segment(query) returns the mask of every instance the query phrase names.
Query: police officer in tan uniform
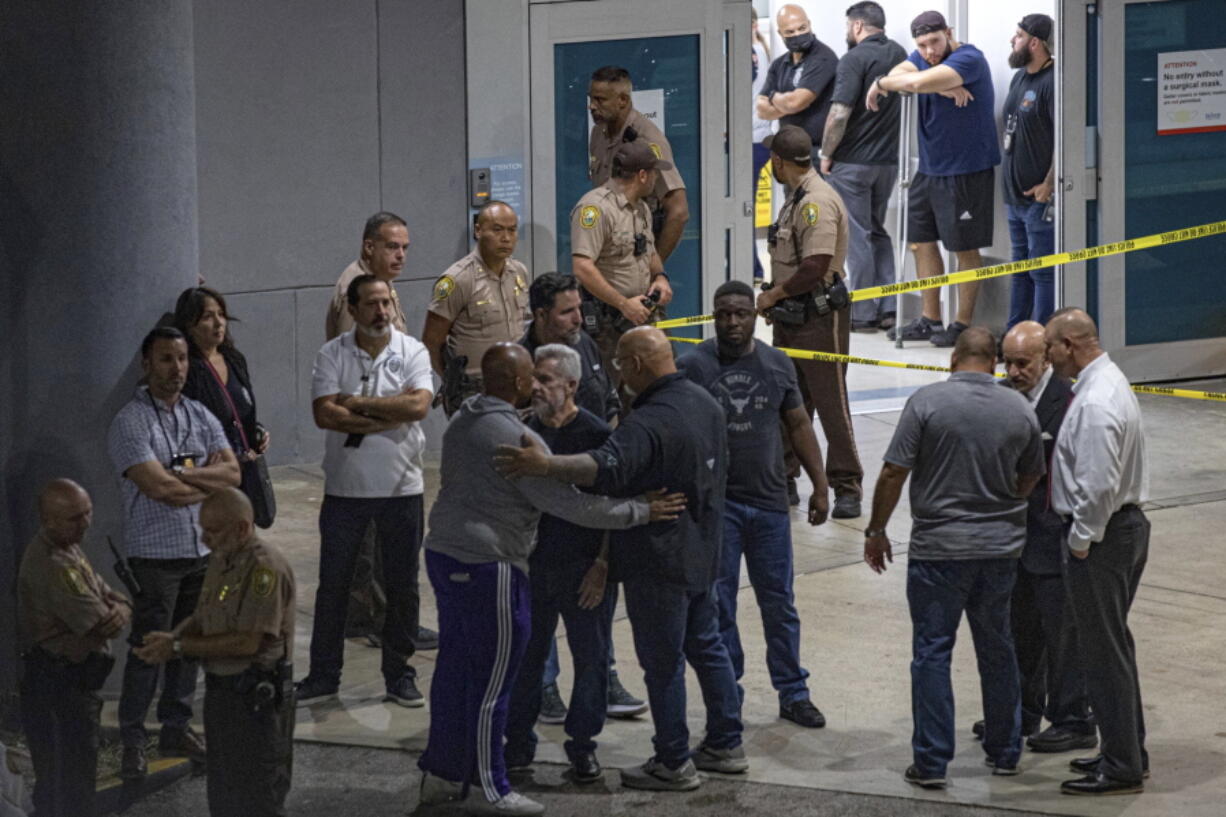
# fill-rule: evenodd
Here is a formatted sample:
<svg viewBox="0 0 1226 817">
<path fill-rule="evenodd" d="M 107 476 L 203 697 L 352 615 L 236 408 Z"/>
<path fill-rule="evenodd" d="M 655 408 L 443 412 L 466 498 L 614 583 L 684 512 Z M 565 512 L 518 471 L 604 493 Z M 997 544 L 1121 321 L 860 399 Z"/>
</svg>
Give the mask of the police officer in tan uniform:
<svg viewBox="0 0 1226 817">
<path fill-rule="evenodd" d="M 93 517 L 90 496 L 75 482 L 59 478 L 46 485 L 39 498 L 41 528 L 22 556 L 18 579 L 18 597 L 25 671 L 20 687 L 21 717 L 36 776 L 33 800 L 39 817 L 92 817 L 94 810 L 101 699 L 96 694 L 114 665 L 109 642 L 129 624 L 132 604 L 126 597 L 112 590 L 91 566 L 80 545 Z"/>
<path fill-rule="evenodd" d="M 511 257 L 517 245 L 518 221 L 514 208 L 504 202 L 495 200 L 487 203 L 478 211 L 476 222 L 476 248 L 447 269 L 435 284 L 421 339 L 429 352 L 433 369 L 445 381 L 438 395 L 449 418 L 464 399 L 481 391 L 480 364 L 485 351 L 497 342 L 518 342 L 529 319 L 529 275 L 525 265 Z"/>
<path fill-rule="evenodd" d="M 792 190 L 771 229 L 772 286 L 758 295 L 758 310 L 773 321 L 774 346 L 847 354 L 850 334 L 850 304 L 845 283 L 845 262 L 848 240 L 847 216 L 841 198 L 811 166 L 812 141 L 805 130 L 796 126 L 785 126 L 764 142 L 771 151 L 770 161 L 775 178 Z M 826 467 L 828 480 L 836 495 L 832 516 L 838 519 L 859 517 L 863 473 L 855 443 L 846 390 L 846 363 L 793 360 L 808 414 L 816 409 L 828 441 Z M 790 494 L 800 465 L 788 448 Z"/>
<path fill-rule="evenodd" d="M 204 542 L 213 550 L 196 611 L 173 631 L 149 633 L 136 654 L 147 663 L 161 663 L 183 654 L 201 658 L 206 672 L 205 729 L 210 745 L 207 786 L 210 813 L 214 816 L 282 817 L 291 781 L 292 745 L 295 712 L 292 675 L 296 583 L 290 565 L 278 549 L 261 541 L 255 534 L 251 504 L 239 490 L 231 488 L 209 495 L 200 508 L 200 521 Z"/>
<path fill-rule="evenodd" d="M 644 198 L 652 217 L 652 230 L 661 260 L 667 260 L 680 242 L 689 214 L 684 182 L 673 164 L 673 154 L 669 142 L 657 125 L 633 108 L 631 94 L 633 89 L 628 70 L 619 67 L 607 66 L 593 72 L 589 88 L 589 109 L 593 122 L 589 145 L 590 154 L 589 177 L 594 188 L 602 186 L 613 174 L 613 158 L 618 148 L 625 142 L 643 141 L 656 157 L 671 165 L 666 169 L 661 169 L 651 190 Z"/>
<path fill-rule="evenodd" d="M 365 224 L 359 258 L 347 266 L 338 279 L 325 317 L 325 339 L 329 340 L 353 328 L 354 322 L 348 311 L 346 297 L 350 282 L 359 275 L 372 274 L 386 282 L 391 290 L 393 312 L 391 325 L 403 332 L 407 332 L 405 316 L 392 283 L 402 272 L 410 240 L 406 222 L 394 213 L 382 211 L 371 216 Z"/>
<path fill-rule="evenodd" d="M 587 294 L 588 305 L 595 308 L 597 329 L 594 333 L 605 368 L 617 385 L 621 380 L 612 363 L 619 338 L 627 331 L 652 319 L 652 305 L 648 296 L 654 296 L 662 308 L 672 300 L 672 291 L 660 257 L 655 248 L 649 208 L 643 199 L 654 188 L 660 172 L 672 169 L 672 164 L 660 158 L 641 140 L 621 143 L 612 161 L 612 176 L 601 186 L 585 194 L 571 212 L 571 241 L 573 272 Z"/>
</svg>

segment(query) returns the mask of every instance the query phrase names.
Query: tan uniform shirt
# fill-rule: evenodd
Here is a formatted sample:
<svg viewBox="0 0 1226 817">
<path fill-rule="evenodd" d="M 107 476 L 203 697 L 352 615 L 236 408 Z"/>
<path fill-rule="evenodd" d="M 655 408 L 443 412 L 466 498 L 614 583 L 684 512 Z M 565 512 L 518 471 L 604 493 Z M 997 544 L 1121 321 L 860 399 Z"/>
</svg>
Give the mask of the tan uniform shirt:
<svg viewBox="0 0 1226 817">
<path fill-rule="evenodd" d="M 671 147 L 667 139 L 657 126 L 637 111 L 632 109 L 626 120 L 625 125 L 610 137 L 606 135 L 604 125 L 594 125 L 591 131 L 589 143 L 589 177 L 594 188 L 604 185 L 611 176 L 613 155 L 624 140 L 626 127 L 633 127 L 637 134 L 636 141 L 645 141 L 656 156 L 674 165 L 671 170 L 659 172 L 653 192 L 646 200 L 650 212 L 656 211 L 664 197 L 673 190 L 686 188 L 684 182 L 677 168 Z"/>
<path fill-rule="evenodd" d="M 260 648 L 253 658 L 215 658 L 203 660 L 205 671 L 218 675 L 234 675 L 255 664 L 270 670 L 282 657 L 292 662 L 295 618 L 296 584 L 292 568 L 279 550 L 253 536 L 249 546 L 235 553 L 214 552 L 210 558 L 194 617 L 197 632 L 205 636 L 258 631 L 262 637 Z"/>
<path fill-rule="evenodd" d="M 526 267 L 517 260 L 507 259 L 501 276 L 494 275 L 483 262 L 478 250 L 474 249 L 447 269 L 435 283 L 429 311 L 451 322 L 447 343 L 452 354 L 468 356 L 468 374 L 480 374 L 482 356 L 489 347 L 498 342 L 517 343 L 524 333 L 529 318 L 529 277 Z"/>
<path fill-rule="evenodd" d="M 19 606 L 23 632 L 30 646 L 38 646 L 50 653 L 76 663 L 84 661 L 91 652 L 111 653 L 107 638 L 86 635 L 109 614 L 108 594 L 112 592 L 107 583 L 95 572 L 79 546 L 56 547 L 41 529 L 26 549 L 19 569 L 18 588 Z"/>
<path fill-rule="evenodd" d="M 810 256 L 827 254 L 832 256 L 826 279 L 828 285 L 833 283 L 835 273 L 843 275 L 848 242 L 847 216 L 843 203 L 837 192 L 811 168 L 801 179 L 797 189 L 787 199 L 780 211 L 775 245 L 770 249 L 772 279 L 777 284 L 783 284 L 795 273 L 803 259 Z"/>
<path fill-rule="evenodd" d="M 347 290 L 352 280 L 362 274 L 371 274 L 367 265 L 360 259 L 351 263 L 342 273 L 338 280 L 326 315 L 325 330 L 326 340 L 330 340 L 354 327 L 354 322 L 348 310 Z M 391 321 L 393 326 L 400 331 L 407 334 L 407 325 L 405 315 L 401 307 L 394 285 L 390 287 L 393 312 Z"/>
<path fill-rule="evenodd" d="M 571 253 L 592 259 L 609 284 L 621 295 L 628 298 L 646 294 L 650 285 L 650 261 L 655 251 L 650 212 L 644 200 L 632 205 L 624 195 L 614 189 L 611 181 L 583 195 L 571 212 Z M 634 253 L 635 237 L 638 233 L 645 236 L 646 251 L 636 257 Z"/>
</svg>

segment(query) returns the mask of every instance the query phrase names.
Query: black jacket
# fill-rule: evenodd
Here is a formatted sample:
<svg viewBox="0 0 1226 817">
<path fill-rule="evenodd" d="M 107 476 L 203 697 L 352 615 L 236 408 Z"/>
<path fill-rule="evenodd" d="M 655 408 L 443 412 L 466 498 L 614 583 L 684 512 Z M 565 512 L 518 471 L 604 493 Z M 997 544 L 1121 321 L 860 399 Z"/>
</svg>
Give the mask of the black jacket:
<svg viewBox="0 0 1226 817">
<path fill-rule="evenodd" d="M 237 429 L 231 409 L 221 386 L 213 376 L 205 360 L 193 351 L 189 357 L 189 368 L 182 394 L 203 404 L 218 418 L 236 456 L 243 452 L 242 438 Z M 221 347 L 221 353 L 226 362 L 230 377 L 235 377 L 251 397 L 252 410 L 247 423 L 243 423 L 243 431 L 251 448 L 256 446 L 256 405 L 246 360 L 243 354 L 233 347 Z"/>
<path fill-rule="evenodd" d="M 633 401 L 633 410 L 600 448 L 590 452 L 600 468 L 593 492 L 616 497 L 630 497 L 661 488 L 686 494 L 687 507 L 678 520 L 659 522 L 611 533 L 611 573 L 615 581 L 651 575 L 695 591 L 709 591 L 719 570 L 728 461 L 725 414 L 711 394 L 678 372 L 659 378 Z"/>
<path fill-rule="evenodd" d="M 580 331 L 578 344 L 572 348 L 580 355 L 582 370 L 581 377 L 575 399 L 576 405 L 587 410 L 599 418 L 609 422 L 620 413 L 620 400 L 608 374 L 603 368 L 599 350 L 594 340 L 585 331 Z M 533 357 L 539 345 L 535 342 L 533 331 L 535 320 L 529 324 L 526 334 L 519 342 Z"/>
</svg>

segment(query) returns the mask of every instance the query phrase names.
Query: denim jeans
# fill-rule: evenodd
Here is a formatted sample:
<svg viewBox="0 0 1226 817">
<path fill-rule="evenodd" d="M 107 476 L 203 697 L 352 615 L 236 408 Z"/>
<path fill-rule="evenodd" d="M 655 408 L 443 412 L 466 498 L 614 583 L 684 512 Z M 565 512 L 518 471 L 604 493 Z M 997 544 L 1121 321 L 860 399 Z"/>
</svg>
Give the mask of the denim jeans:
<svg viewBox="0 0 1226 817">
<path fill-rule="evenodd" d="M 343 662 L 344 635 L 350 588 L 359 551 L 370 524 L 374 523 L 380 548 L 387 605 L 382 637 L 382 673 L 387 684 L 393 684 L 406 674 L 415 678 L 415 671 L 407 662 L 414 651 L 412 636 L 417 631 L 419 607 L 418 586 L 419 556 L 423 532 L 423 499 L 422 495 L 382 498 L 354 498 L 325 495 L 320 512 L 319 524 L 321 537 L 319 585 L 317 589 L 310 652 L 310 676 L 339 684 Z"/>
<path fill-rule="evenodd" d="M 559 659 L 556 640 L 552 639 L 552 629 L 551 629 L 549 653 L 545 663 L 542 678 L 542 687 L 556 684 L 560 671 Z M 606 584 L 605 599 L 609 601 L 608 612 L 610 627 L 615 613 L 619 592 L 619 584 L 611 581 Z M 608 640 L 608 655 L 607 659 L 609 677 L 613 678 L 617 676 L 614 642 L 610 636 Z"/>
<path fill-rule="evenodd" d="M 542 678 L 550 646 L 557 647 L 554 635 L 559 617 L 563 620 L 575 670 L 570 702 L 565 724 L 567 753 L 595 751 L 595 738 L 601 731 L 605 721 L 608 692 L 608 646 L 611 636 L 612 608 L 616 601 L 608 592 L 595 608 L 586 610 L 579 607 L 579 588 L 591 563 L 579 561 L 553 566 L 533 564 L 529 577 L 531 597 L 531 630 L 520 671 L 513 688 L 508 716 L 506 735 L 508 751 L 521 755 L 533 756 L 538 740 L 533 730 L 541 705 Z"/>
<path fill-rule="evenodd" d="M 199 666 L 198 659 L 182 658 L 169 661 L 162 667 L 145 663 L 130 650 L 125 665 L 118 714 L 122 743 L 125 747 L 144 746 L 146 741 L 145 717 L 157 689 L 159 672 L 162 676 L 162 690 L 156 714 L 164 730 L 184 730 L 191 719 Z M 132 571 L 143 592 L 135 598 L 129 642 L 132 646 L 141 644 L 146 634 L 153 631 L 170 631 L 195 610 L 207 567 L 207 557 L 178 559 L 130 558 Z"/>
<path fill-rule="evenodd" d="M 744 653 L 736 620 L 741 559 L 743 554 L 747 566 L 750 580 L 761 614 L 766 645 L 767 668 L 781 705 L 810 698 L 806 680 L 809 674 L 801 665 L 799 657 L 800 621 L 794 605 L 793 586 L 793 560 L 789 513 L 781 511 L 766 511 L 726 499 L 724 517 L 724 547 L 721 559 L 721 573 L 717 580 L 720 636 L 729 653 L 742 701 L 744 692 L 738 683 L 744 674 Z"/>
<path fill-rule="evenodd" d="M 1017 569 L 1015 558 L 960 560 L 908 560 L 907 595 L 913 624 L 912 699 L 914 726 L 912 741 L 915 765 L 924 776 L 943 776 L 954 753 L 955 717 L 950 665 L 959 624 L 964 610 L 971 628 L 980 677 L 985 725 L 983 748 L 988 757 L 1002 767 L 1016 766 L 1022 748 L 1019 677 L 1010 627 L 1010 600 Z"/>
<path fill-rule="evenodd" d="M 1021 321 L 1030 320 L 1045 324 L 1054 309 L 1054 271 L 1052 266 L 1012 275 L 1010 306 L 1006 330 Z M 1054 253 L 1054 222 L 1044 221 L 1042 215 L 1048 205 L 1039 201 L 1024 206 L 1007 205 L 1007 217 L 1014 261 L 1040 257 Z"/>
<path fill-rule="evenodd" d="M 653 576 L 644 576 L 625 582 L 624 589 L 637 655 L 643 668 L 655 733 L 653 740 L 655 758 L 673 770 L 684 764 L 690 755 L 686 708 L 685 664 L 687 660 L 696 672 L 707 712 L 705 744 L 716 749 L 733 748 L 741 744 L 743 727 L 740 716 L 740 702 L 733 669 L 718 631 L 718 612 L 714 588 L 698 591 L 665 582 Z"/>
</svg>

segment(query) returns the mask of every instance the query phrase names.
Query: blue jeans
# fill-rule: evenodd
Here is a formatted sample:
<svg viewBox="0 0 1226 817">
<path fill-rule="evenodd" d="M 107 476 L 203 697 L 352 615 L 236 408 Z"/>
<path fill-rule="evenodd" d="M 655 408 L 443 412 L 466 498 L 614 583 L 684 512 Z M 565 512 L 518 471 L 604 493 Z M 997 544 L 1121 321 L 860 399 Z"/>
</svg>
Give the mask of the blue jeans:
<svg viewBox="0 0 1226 817">
<path fill-rule="evenodd" d="M 560 669 L 556 640 L 552 639 L 552 628 L 549 653 L 546 660 L 542 677 L 542 687 L 556 684 Z M 609 601 L 608 612 L 610 627 L 614 616 L 618 597 L 618 582 L 608 582 L 606 586 L 605 597 Z M 615 646 L 611 636 L 608 640 L 608 670 L 610 678 L 616 677 L 617 673 L 615 661 Z"/>
<path fill-rule="evenodd" d="M 810 698 L 806 680 L 809 674 L 799 663 L 800 621 L 794 605 L 793 586 L 793 558 L 789 516 L 787 512 L 763 510 L 725 499 L 724 542 L 720 575 L 717 580 L 720 636 L 729 653 L 742 700 L 744 693 L 738 682 L 744 675 L 744 654 L 736 621 L 737 598 L 742 553 L 745 559 L 751 584 L 761 613 L 767 652 L 766 657 L 768 670 L 781 705 Z"/>
<path fill-rule="evenodd" d="M 762 168 L 769 162 L 770 150 L 764 144 L 755 142 L 752 147 L 752 155 L 753 177 L 751 189 L 751 201 L 756 202 L 758 183 Z M 754 263 L 753 276 L 756 281 L 764 278 L 764 270 L 759 258 L 756 240 L 752 242 Z"/>
<path fill-rule="evenodd" d="M 1012 277 L 1010 305 L 1007 329 L 1022 321 L 1031 320 L 1045 324 L 1054 309 L 1054 271 L 1051 266 L 1027 272 L 1015 273 Z M 1007 216 L 1012 248 L 1012 260 L 1016 261 L 1040 257 L 1054 253 L 1054 222 L 1043 221 L 1042 215 L 1048 204 L 1035 202 L 1024 206 L 1007 205 Z"/>
<path fill-rule="evenodd" d="M 718 631 L 718 613 L 714 588 L 698 592 L 645 575 L 625 582 L 624 589 L 637 655 L 643 668 L 655 733 L 653 740 L 656 759 L 671 769 L 679 768 L 690 756 L 686 708 L 685 664 L 687 660 L 696 672 L 707 713 L 705 744 L 714 749 L 728 749 L 741 745 L 743 727 L 740 716 L 740 702 L 732 666 Z"/>
<path fill-rule="evenodd" d="M 575 670 L 570 703 L 565 723 L 567 754 L 595 751 L 595 738 L 601 731 L 605 721 L 608 693 L 608 648 L 615 597 L 606 592 L 600 604 L 592 609 L 579 608 L 579 588 L 591 563 L 579 561 L 566 564 L 548 566 L 533 564 L 529 578 L 531 597 L 531 631 L 521 668 L 512 691 L 506 734 L 508 752 L 533 757 L 538 740 L 533 728 L 541 709 L 542 677 L 549 651 L 556 655 L 555 631 L 559 617 L 563 620 Z"/>
<path fill-rule="evenodd" d="M 985 725 L 983 748 L 988 757 L 1002 767 L 1016 766 L 1021 753 L 1020 683 L 1010 626 L 1010 601 L 1018 560 L 1002 558 L 966 560 L 908 560 L 907 595 L 913 624 L 912 699 L 914 726 L 912 742 L 915 765 L 924 776 L 943 776 L 954 753 L 954 701 L 950 672 L 951 658 L 962 613 L 966 612 L 974 643 L 980 677 Z"/>
</svg>

